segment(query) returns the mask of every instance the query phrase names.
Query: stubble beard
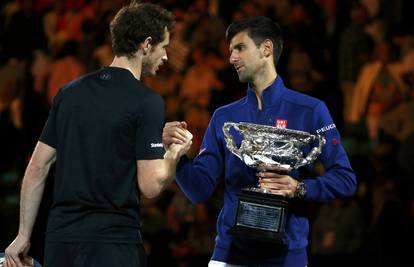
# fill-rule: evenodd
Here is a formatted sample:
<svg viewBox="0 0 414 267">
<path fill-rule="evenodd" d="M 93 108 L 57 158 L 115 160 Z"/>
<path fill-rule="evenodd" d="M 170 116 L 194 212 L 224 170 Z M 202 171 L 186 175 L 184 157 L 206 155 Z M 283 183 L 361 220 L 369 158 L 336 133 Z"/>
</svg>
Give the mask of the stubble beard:
<svg viewBox="0 0 414 267">
<path fill-rule="evenodd" d="M 143 62 L 142 69 L 142 75 L 147 77 L 150 76 L 155 76 L 154 66 L 149 62 L 145 62 L 144 64 Z"/>
<path fill-rule="evenodd" d="M 250 82 L 251 80 L 251 76 L 247 69 L 245 69 L 245 70 L 239 73 L 238 72 L 239 81 L 243 83 Z"/>
</svg>

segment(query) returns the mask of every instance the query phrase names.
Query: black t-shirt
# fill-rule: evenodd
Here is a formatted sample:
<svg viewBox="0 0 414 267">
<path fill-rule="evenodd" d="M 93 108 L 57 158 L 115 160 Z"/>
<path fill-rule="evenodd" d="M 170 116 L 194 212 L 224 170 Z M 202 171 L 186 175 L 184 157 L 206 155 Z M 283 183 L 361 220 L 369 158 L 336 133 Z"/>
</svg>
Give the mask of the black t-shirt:
<svg viewBox="0 0 414 267">
<path fill-rule="evenodd" d="M 159 159 L 163 157 L 164 151 L 162 144 L 162 131 L 164 120 L 164 103 L 162 97 L 140 82 L 127 69 L 107 67 L 72 82 L 63 88 L 54 99 L 48 120 L 39 140 L 53 147 L 57 150 L 53 203 L 49 216 L 46 237 L 47 241 L 74 242 L 87 242 L 91 241 L 108 242 L 137 243 L 142 241 L 140 235 L 141 222 L 139 212 L 139 199 L 140 195 L 138 187 L 136 160 Z"/>
</svg>

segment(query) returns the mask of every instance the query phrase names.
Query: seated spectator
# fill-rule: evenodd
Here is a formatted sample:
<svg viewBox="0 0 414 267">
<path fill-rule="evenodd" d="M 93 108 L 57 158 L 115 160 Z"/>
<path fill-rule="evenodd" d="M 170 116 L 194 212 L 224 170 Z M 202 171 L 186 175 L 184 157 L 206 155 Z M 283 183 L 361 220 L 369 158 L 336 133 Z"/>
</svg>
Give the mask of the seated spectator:
<svg viewBox="0 0 414 267">
<path fill-rule="evenodd" d="M 50 78 L 48 83 L 47 96 L 48 101 L 51 105 L 54 97 L 57 93 L 64 85 L 80 76 L 85 73 L 85 68 L 83 64 L 76 57 L 77 47 L 77 43 L 74 41 L 69 41 L 63 45 L 60 58 L 51 63 L 51 69 Z"/>
<path fill-rule="evenodd" d="M 366 116 L 365 122 L 370 140 L 375 142 L 378 138 L 379 124 L 383 115 L 401 103 L 406 91 L 406 86 L 403 84 L 401 76 L 401 64 L 398 62 L 394 63 L 390 62 L 391 56 L 391 48 L 390 44 L 383 42 L 376 47 L 376 59 L 364 65 L 358 77 L 352 98 L 348 115 L 346 120 L 351 123 L 357 123 Z"/>
</svg>

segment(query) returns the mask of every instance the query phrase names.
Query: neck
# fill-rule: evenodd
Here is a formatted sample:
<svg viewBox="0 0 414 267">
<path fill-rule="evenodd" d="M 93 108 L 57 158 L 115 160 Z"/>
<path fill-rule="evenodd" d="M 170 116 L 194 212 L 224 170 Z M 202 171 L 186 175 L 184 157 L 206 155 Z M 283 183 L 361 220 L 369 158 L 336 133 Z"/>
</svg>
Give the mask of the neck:
<svg viewBox="0 0 414 267">
<path fill-rule="evenodd" d="M 141 76 L 142 68 L 142 57 L 138 57 L 138 56 L 131 58 L 129 58 L 125 56 L 115 56 L 115 57 L 110 65 L 111 67 L 115 67 L 122 68 L 129 70 L 137 80 L 140 80 Z"/>
<path fill-rule="evenodd" d="M 257 76 L 251 83 L 253 89 L 254 89 L 258 102 L 258 106 L 259 110 L 262 110 L 262 95 L 263 91 L 267 88 L 273 83 L 277 76 L 276 70 L 274 68 L 266 72 L 264 70 L 263 75 Z"/>
</svg>

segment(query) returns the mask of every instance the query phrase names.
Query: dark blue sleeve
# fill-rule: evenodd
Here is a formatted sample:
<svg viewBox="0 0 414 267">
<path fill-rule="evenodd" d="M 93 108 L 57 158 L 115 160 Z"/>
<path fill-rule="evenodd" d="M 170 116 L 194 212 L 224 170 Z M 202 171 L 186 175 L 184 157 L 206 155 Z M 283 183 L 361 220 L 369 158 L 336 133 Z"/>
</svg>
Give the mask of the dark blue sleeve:
<svg viewBox="0 0 414 267">
<path fill-rule="evenodd" d="M 186 196 L 194 203 L 198 203 L 206 201 L 213 193 L 223 173 L 224 163 L 223 149 L 218 140 L 216 133 L 215 117 L 214 114 L 205 133 L 199 154 L 194 158 L 192 162 L 187 158 L 183 158 L 177 166 L 177 171 L 176 180 L 179 186 Z"/>
<path fill-rule="evenodd" d="M 355 174 L 351 166 L 345 150 L 341 144 L 340 135 L 333 121 L 325 104 L 322 102 L 315 107 L 314 112 L 313 126 L 314 132 L 320 134 L 326 138 L 326 145 L 323 147 L 322 152 L 318 158 L 324 166 L 325 170 L 325 174 L 314 179 L 304 179 L 307 189 L 306 200 L 319 201 L 328 201 L 338 197 L 348 197 L 355 193 L 357 181 L 356 180 Z"/>
</svg>

